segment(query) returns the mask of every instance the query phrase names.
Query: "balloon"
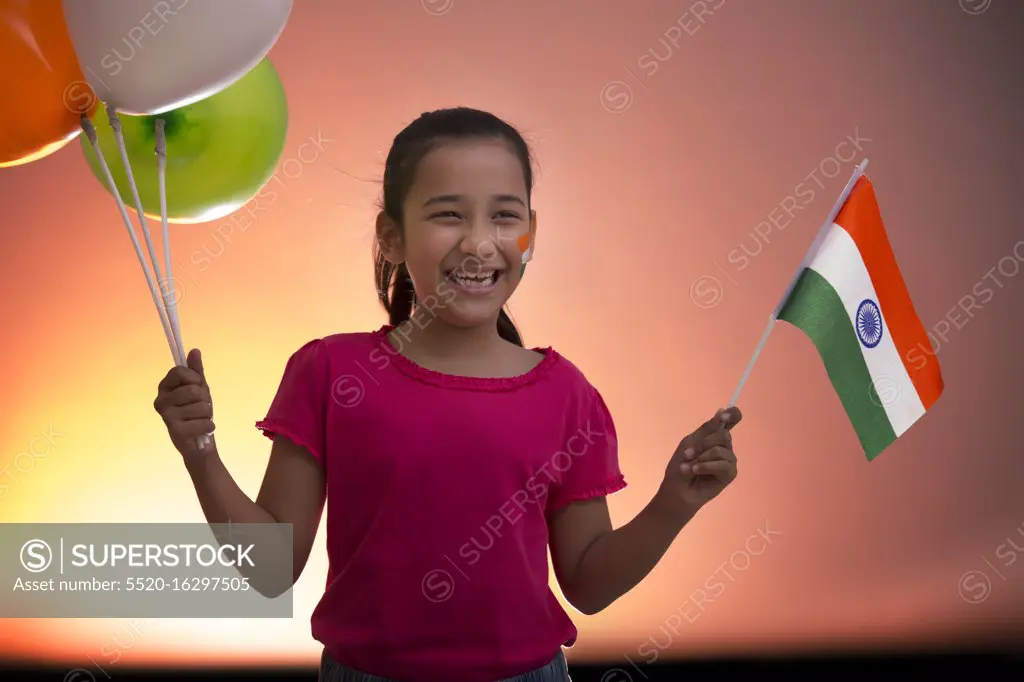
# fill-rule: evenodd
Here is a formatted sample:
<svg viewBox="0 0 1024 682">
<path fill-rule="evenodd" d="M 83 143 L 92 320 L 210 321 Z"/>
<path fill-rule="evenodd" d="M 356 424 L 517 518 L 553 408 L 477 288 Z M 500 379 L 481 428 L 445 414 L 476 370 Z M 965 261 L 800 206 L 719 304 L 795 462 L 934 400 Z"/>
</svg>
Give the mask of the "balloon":
<svg viewBox="0 0 1024 682">
<path fill-rule="evenodd" d="M 287 127 L 287 104 L 282 84 L 270 61 L 265 59 L 240 80 L 218 94 L 191 105 L 155 116 L 132 116 L 119 114 L 126 149 L 145 215 L 159 219 L 160 212 L 157 159 L 155 152 L 155 120 L 165 120 L 166 156 L 166 197 L 169 222 L 196 223 L 219 219 L 239 208 L 255 195 L 272 176 L 284 146 Z M 121 159 L 120 152 L 105 109 L 100 109 L 93 119 L 101 151 L 125 205 L 134 209 L 134 200 Z M 106 178 L 90 142 L 84 135 L 81 141 L 90 169 L 106 189 Z"/>
<path fill-rule="evenodd" d="M 48 156 L 63 147 L 81 132 L 80 114 L 92 112 L 96 105 L 95 97 L 84 79 L 66 29 L 60 0 L 0 0 L 0 92 L 3 96 L 3 103 L 0 107 L 0 167 L 20 165 Z"/>
<path fill-rule="evenodd" d="M 142 115 L 158 113 L 182 107 L 213 95 L 239 79 L 265 57 L 283 30 L 292 7 L 292 0 L 90 0 L 62 0 L 68 29 L 81 65 L 100 100 L 115 107 L 120 112 Z"/>
</svg>

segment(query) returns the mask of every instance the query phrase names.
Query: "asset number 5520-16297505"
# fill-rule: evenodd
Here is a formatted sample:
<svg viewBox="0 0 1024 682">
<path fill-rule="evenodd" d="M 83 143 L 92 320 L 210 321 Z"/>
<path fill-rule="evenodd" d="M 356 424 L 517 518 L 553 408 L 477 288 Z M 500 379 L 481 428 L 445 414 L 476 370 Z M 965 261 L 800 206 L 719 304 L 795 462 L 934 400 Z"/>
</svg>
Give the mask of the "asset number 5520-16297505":
<svg viewBox="0 0 1024 682">
<path fill-rule="evenodd" d="M 137 577 L 129 578 L 126 582 L 126 591 L 176 591 L 187 592 L 191 591 L 200 592 L 233 592 L 246 591 L 250 589 L 249 579 L 245 577 L 205 577 L 178 577 L 166 579 L 161 577 Z"/>
</svg>

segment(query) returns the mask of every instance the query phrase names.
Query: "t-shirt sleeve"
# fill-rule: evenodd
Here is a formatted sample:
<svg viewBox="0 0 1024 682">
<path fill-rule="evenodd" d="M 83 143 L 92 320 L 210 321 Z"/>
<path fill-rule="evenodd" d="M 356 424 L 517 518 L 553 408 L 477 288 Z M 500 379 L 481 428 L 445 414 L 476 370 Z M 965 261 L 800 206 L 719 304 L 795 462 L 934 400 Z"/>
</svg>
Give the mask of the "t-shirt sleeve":
<svg viewBox="0 0 1024 682">
<path fill-rule="evenodd" d="M 324 462 L 325 430 L 327 390 L 327 355 L 323 340 L 317 339 L 304 345 L 289 358 L 276 394 L 264 419 L 256 422 L 256 427 L 271 439 L 281 436 L 308 450 L 323 466 Z"/>
<path fill-rule="evenodd" d="M 625 488 L 627 484 L 619 466 L 617 436 L 613 419 L 603 399 L 597 390 L 590 386 L 587 397 L 578 413 L 578 417 L 569 426 L 564 451 L 571 459 L 561 458 L 567 464 L 553 463 L 553 468 L 560 471 L 560 481 L 552 485 L 547 504 L 547 513 L 550 514 L 568 504 L 606 496 Z"/>
</svg>

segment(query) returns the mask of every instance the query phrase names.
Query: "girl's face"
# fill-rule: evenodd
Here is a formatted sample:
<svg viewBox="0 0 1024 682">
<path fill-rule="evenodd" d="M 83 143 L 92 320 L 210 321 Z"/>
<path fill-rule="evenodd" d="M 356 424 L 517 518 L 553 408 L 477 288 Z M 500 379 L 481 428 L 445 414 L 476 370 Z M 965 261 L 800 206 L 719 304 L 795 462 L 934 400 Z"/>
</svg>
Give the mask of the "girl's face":
<svg viewBox="0 0 1024 682">
<path fill-rule="evenodd" d="M 403 207 L 405 222 L 402 252 L 421 305 L 450 324 L 460 327 L 468 327 L 492 323 L 519 282 L 523 248 L 535 228 L 535 217 L 529 209 L 524 173 L 520 161 L 507 143 L 500 140 L 468 140 L 443 143 L 420 160 Z"/>
</svg>

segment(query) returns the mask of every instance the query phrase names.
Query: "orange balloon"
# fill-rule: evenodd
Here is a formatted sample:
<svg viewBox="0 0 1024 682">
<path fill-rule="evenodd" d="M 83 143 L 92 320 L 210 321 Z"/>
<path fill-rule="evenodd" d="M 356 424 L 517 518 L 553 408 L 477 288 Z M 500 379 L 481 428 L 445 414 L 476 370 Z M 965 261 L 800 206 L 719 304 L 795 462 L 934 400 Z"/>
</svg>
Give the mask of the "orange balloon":
<svg viewBox="0 0 1024 682">
<path fill-rule="evenodd" d="M 81 114 L 91 115 L 99 102 L 85 80 L 66 27 L 61 0 L 0 0 L 0 91 L 3 95 L 3 103 L 0 107 L 0 168 L 24 164 L 47 156 L 62 148 L 81 132 Z"/>
</svg>

